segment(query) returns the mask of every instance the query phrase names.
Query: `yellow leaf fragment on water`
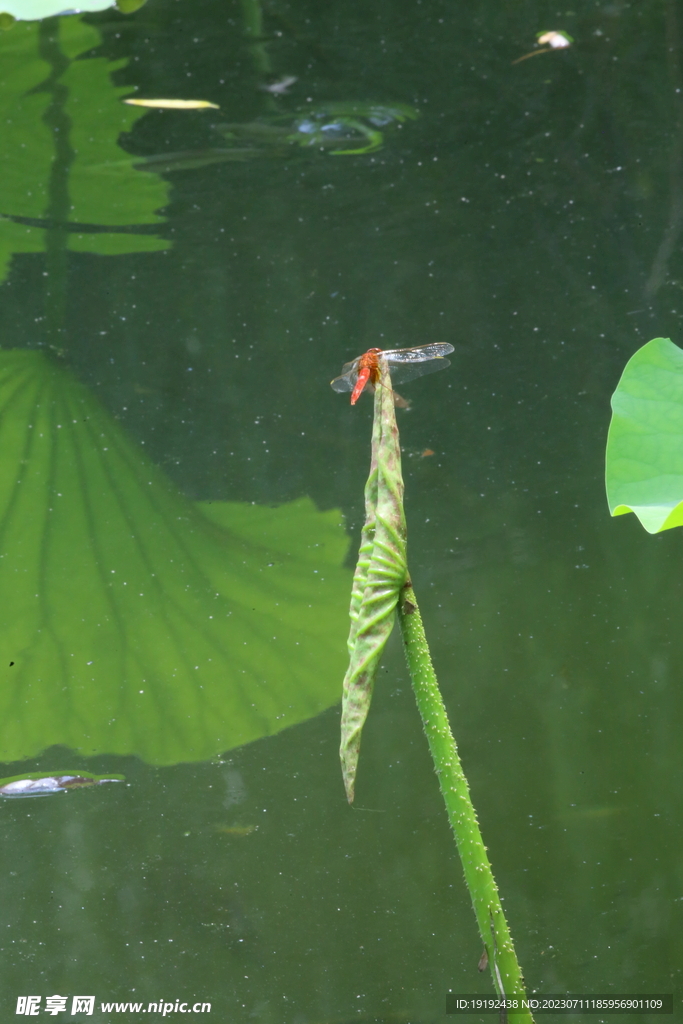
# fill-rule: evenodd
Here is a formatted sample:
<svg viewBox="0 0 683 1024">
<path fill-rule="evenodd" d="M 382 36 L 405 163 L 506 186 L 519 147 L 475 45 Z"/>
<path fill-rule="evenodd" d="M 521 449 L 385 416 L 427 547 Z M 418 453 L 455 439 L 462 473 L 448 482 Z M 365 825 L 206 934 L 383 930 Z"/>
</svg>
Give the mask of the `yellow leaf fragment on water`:
<svg viewBox="0 0 683 1024">
<path fill-rule="evenodd" d="M 205 108 L 220 109 L 218 104 L 203 100 L 161 99 L 127 98 L 122 101 L 129 105 L 153 108 L 170 109 L 207 109 Z"/>
<path fill-rule="evenodd" d="M 537 42 L 542 45 L 547 45 L 553 48 L 568 48 L 571 44 L 571 40 L 564 33 L 555 31 L 554 31 L 544 33 L 538 37 Z"/>
</svg>

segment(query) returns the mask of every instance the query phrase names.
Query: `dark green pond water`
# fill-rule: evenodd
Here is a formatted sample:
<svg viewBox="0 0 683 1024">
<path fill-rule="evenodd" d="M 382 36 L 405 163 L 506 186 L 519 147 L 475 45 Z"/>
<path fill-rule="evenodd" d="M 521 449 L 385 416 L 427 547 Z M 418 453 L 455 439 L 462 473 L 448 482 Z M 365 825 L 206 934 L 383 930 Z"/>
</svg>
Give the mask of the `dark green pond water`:
<svg viewBox="0 0 683 1024">
<path fill-rule="evenodd" d="M 125 784 L 0 804 L 0 972 L 4 1019 L 14 1019 L 19 996 L 68 996 L 61 1020 L 147 1021 L 154 1012 L 102 1010 L 102 1003 L 210 1002 L 209 1020 L 235 1024 L 432 1024 L 444 1021 L 446 992 L 492 992 L 467 894 L 396 636 L 384 657 L 363 742 L 355 809 L 346 806 L 338 761 L 339 697 L 345 668 L 348 589 L 362 519 L 372 411 L 365 395 L 354 409 L 328 386 L 343 364 L 368 348 L 451 342 L 452 368 L 405 387 L 413 408 L 400 412 L 411 569 L 437 671 L 529 990 L 545 992 L 679 993 L 683 948 L 683 633 L 683 544 L 679 530 L 651 538 L 632 516 L 609 519 L 602 477 L 610 398 L 627 358 L 652 336 L 680 341 L 683 316 L 683 15 L 677 3 L 440 2 L 262 0 L 151 0 L 130 16 L 113 10 L 17 23 L 0 36 L 1 201 L 0 392 L 0 748 L 4 775 L 72 770 L 125 774 Z M 311 115 L 319 144 L 310 146 L 215 125 L 300 126 Z M 210 100 L 221 109 L 149 110 L 120 103 L 124 96 Z M 516 63 L 548 29 L 569 32 L 573 45 Z M 363 116 L 368 104 L 407 105 L 420 115 L 377 125 Z M 96 996 L 94 1013 L 70 1012 L 74 995 Z M 343 119 L 316 113 L 332 102 L 354 109 Z M 286 95 L 262 89 L 294 77 Z"/>
</svg>

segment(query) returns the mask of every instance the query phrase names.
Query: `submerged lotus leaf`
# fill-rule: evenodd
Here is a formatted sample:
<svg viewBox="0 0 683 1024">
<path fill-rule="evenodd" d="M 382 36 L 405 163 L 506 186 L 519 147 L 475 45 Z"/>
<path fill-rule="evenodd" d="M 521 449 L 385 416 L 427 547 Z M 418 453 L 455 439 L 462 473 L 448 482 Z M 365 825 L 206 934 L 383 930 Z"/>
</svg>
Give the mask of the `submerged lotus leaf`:
<svg viewBox="0 0 683 1024">
<path fill-rule="evenodd" d="M 185 499 L 84 387 L 40 353 L 18 350 L 0 353 L 0 705 L 0 760 L 7 762 L 29 757 L 56 743 L 83 754 L 134 754 L 157 765 L 204 759 L 309 718 L 337 701 L 349 576 L 341 566 L 347 550 L 347 538 L 338 511 L 318 512 L 307 498 L 276 508 L 225 502 L 195 504 Z"/>
<path fill-rule="evenodd" d="M 606 455 L 606 483 L 609 507 L 613 517 L 633 511 L 649 534 L 683 525 L 683 351 L 668 339 L 656 338 L 640 348 L 628 361 L 612 399 L 613 414 L 609 430 Z"/>
</svg>

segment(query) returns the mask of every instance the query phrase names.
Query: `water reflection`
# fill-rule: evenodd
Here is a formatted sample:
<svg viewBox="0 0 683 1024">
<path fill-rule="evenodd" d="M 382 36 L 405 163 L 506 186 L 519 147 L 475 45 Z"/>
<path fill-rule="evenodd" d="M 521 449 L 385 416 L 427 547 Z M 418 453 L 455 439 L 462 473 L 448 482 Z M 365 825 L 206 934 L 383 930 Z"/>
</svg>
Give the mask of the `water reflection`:
<svg viewBox="0 0 683 1024">
<path fill-rule="evenodd" d="M 120 161 L 123 154 L 117 144 L 119 133 L 129 131 L 141 113 L 120 105 L 120 92 L 110 78 L 115 66 L 101 56 L 92 56 L 92 50 L 102 42 L 97 29 L 74 16 L 40 22 L 20 22 L 0 36 L 0 58 L 5 71 L 0 87 L 0 108 L 3 112 L 3 159 L 12 170 L 5 181 L 0 222 L 0 274 L 5 277 L 13 253 L 47 252 L 48 256 L 48 317 L 56 326 L 63 327 L 66 292 L 66 251 L 105 254 L 158 251 L 167 247 L 167 242 L 149 233 L 135 233 L 131 226 L 161 223 L 156 210 L 165 204 L 167 194 L 163 181 L 139 174 L 130 167 L 108 186 L 96 167 L 108 161 Z M 89 225 L 114 228 L 112 232 L 86 230 Z"/>
</svg>

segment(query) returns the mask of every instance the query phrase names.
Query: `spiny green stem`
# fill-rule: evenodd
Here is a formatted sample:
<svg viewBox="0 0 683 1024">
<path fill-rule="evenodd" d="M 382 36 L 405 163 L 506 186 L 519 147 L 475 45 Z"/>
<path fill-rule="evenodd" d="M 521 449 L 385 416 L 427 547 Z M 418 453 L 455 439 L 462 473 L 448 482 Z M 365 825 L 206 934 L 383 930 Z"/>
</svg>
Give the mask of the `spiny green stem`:
<svg viewBox="0 0 683 1024">
<path fill-rule="evenodd" d="M 436 678 L 412 583 L 405 583 L 397 609 L 406 658 L 418 707 L 456 843 L 497 993 L 509 997 L 524 997 L 525 992 L 523 979 L 479 827 L 467 784 Z M 511 1014 L 517 1020 L 533 1020 L 529 1011 Z"/>
</svg>

